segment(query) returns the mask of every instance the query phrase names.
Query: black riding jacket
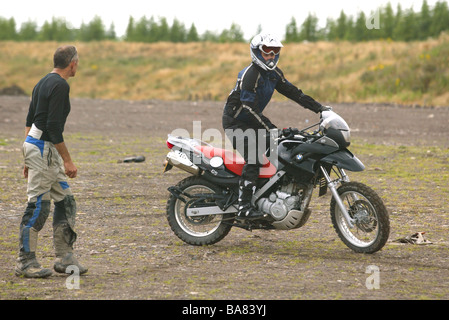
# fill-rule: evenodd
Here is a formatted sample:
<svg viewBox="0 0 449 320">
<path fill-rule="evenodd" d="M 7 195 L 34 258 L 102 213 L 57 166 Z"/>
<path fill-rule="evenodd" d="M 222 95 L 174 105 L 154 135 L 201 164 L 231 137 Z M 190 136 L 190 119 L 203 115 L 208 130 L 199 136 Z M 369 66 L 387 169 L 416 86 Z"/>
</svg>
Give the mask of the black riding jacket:
<svg viewBox="0 0 449 320">
<path fill-rule="evenodd" d="M 271 71 L 265 71 L 253 63 L 239 72 L 236 85 L 230 94 L 225 105 L 223 115 L 223 129 L 240 127 L 257 129 L 264 129 L 269 130 L 277 127 L 266 117 L 262 113 L 269 102 L 275 90 L 304 107 L 317 113 L 321 111 L 322 105 L 309 96 L 305 95 L 302 91 L 285 79 L 282 71 L 278 68 Z"/>
</svg>

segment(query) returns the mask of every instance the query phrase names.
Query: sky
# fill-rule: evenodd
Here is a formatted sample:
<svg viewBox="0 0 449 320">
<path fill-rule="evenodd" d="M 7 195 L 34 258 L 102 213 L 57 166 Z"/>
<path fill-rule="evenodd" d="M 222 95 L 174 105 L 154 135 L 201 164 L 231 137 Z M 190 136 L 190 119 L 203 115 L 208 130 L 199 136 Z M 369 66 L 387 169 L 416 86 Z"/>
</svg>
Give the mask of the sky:
<svg viewBox="0 0 449 320">
<path fill-rule="evenodd" d="M 356 16 L 362 10 L 367 16 L 389 2 L 396 13 L 397 3 L 401 4 L 402 9 L 408 9 L 412 8 L 416 11 L 420 11 L 423 0 L 321 0 L 304 1 L 296 0 L 259 0 L 255 1 L 241 0 L 134 0 L 119 1 L 115 0 L 68 0 L 64 1 L 58 0 L 0 0 L 0 17 L 7 18 L 14 18 L 18 28 L 25 22 L 30 20 L 36 22 L 38 26 L 42 26 L 45 21 L 51 21 L 53 17 L 63 18 L 74 27 L 78 28 L 82 22 L 89 23 L 97 14 L 101 18 L 107 30 L 113 22 L 117 36 L 122 36 L 125 32 L 130 16 L 137 20 L 144 16 L 148 18 L 153 16 L 157 22 L 160 17 L 166 18 L 170 26 L 175 18 L 184 24 L 188 30 L 193 22 L 200 35 L 207 31 L 220 32 L 225 29 L 229 29 L 232 23 L 239 25 L 244 33 L 245 38 L 249 39 L 256 34 L 259 26 L 266 32 L 270 32 L 280 38 L 284 38 L 286 26 L 294 16 L 299 26 L 310 13 L 315 14 L 319 21 L 320 27 L 324 27 L 328 18 L 337 19 L 342 9 L 348 15 Z M 432 7 L 439 0 L 427 0 L 428 5 Z"/>
</svg>

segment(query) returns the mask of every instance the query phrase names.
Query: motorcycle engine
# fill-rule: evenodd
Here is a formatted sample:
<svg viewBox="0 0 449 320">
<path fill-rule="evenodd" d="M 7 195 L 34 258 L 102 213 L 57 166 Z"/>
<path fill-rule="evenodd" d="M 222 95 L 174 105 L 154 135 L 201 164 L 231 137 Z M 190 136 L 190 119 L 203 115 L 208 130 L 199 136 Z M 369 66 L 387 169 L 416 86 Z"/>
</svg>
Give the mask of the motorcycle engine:
<svg viewBox="0 0 449 320">
<path fill-rule="evenodd" d="M 272 216 L 276 220 L 281 220 L 285 218 L 289 211 L 298 208 L 300 204 L 300 196 L 292 194 L 297 187 L 293 184 L 289 184 L 284 186 L 277 191 L 272 193 L 266 198 L 261 198 L 257 203 L 259 210 Z"/>
</svg>

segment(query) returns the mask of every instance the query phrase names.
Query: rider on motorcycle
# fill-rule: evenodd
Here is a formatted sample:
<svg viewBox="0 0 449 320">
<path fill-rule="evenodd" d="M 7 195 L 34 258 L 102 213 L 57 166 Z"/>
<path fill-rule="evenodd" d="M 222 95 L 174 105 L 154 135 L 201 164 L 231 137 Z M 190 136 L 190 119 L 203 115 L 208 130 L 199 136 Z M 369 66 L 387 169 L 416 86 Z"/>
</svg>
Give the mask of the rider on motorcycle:
<svg viewBox="0 0 449 320">
<path fill-rule="evenodd" d="M 277 127 L 261 113 L 270 101 L 275 89 L 280 93 L 304 107 L 317 113 L 331 109 L 322 105 L 293 85 L 284 77 L 283 73 L 277 66 L 279 59 L 282 44 L 274 35 L 261 33 L 255 36 L 250 43 L 250 48 L 252 63 L 239 72 L 236 85 L 230 94 L 224 108 L 222 122 L 226 134 L 233 144 L 234 148 L 243 156 L 245 163 L 239 183 L 239 203 L 238 218 L 256 219 L 262 217 L 262 213 L 256 210 L 251 204 L 251 199 L 255 190 L 260 168 L 264 164 L 261 160 L 267 148 L 257 147 L 260 140 L 258 132 L 264 130 L 267 141 L 271 135 L 267 132 Z M 267 142 L 261 146 L 268 146 Z"/>
</svg>

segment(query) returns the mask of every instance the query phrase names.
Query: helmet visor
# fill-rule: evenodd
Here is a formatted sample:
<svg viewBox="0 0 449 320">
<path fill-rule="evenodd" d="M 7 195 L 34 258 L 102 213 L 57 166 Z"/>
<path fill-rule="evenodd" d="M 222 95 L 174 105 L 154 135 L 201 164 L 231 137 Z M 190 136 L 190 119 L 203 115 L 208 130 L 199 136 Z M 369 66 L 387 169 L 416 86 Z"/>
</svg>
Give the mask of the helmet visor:
<svg viewBox="0 0 449 320">
<path fill-rule="evenodd" d="M 262 52 L 268 55 L 272 53 L 275 55 L 278 55 L 280 53 L 281 47 L 272 47 L 264 45 L 261 45 L 259 48 Z"/>
</svg>

